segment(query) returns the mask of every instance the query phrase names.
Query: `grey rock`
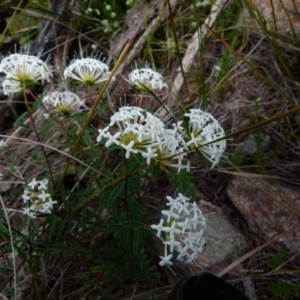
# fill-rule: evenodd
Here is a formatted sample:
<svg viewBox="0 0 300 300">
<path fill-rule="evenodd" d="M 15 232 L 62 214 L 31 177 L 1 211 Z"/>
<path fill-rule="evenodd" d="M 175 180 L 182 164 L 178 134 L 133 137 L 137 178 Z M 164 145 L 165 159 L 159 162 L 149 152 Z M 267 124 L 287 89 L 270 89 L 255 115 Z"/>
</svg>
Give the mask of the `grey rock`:
<svg viewBox="0 0 300 300">
<path fill-rule="evenodd" d="M 269 240 L 279 235 L 285 234 L 287 235 L 278 240 L 283 243 L 288 249 L 298 252 L 300 248 L 300 188 L 278 181 L 272 183 L 264 179 L 250 179 L 239 177 L 235 177 L 229 185 L 227 189 L 228 194 L 233 203 L 241 213 L 248 223 L 251 230 L 261 235 L 267 240 Z"/>
<path fill-rule="evenodd" d="M 243 235 L 232 225 L 230 221 L 223 212 L 221 208 L 213 205 L 204 201 L 200 201 L 200 207 L 207 219 L 207 227 L 204 232 L 204 236 L 206 240 L 206 244 L 203 251 L 199 257 L 190 267 L 192 274 L 199 274 L 199 268 L 214 274 L 216 274 L 221 270 L 247 252 L 248 248 L 246 241 Z"/>
</svg>

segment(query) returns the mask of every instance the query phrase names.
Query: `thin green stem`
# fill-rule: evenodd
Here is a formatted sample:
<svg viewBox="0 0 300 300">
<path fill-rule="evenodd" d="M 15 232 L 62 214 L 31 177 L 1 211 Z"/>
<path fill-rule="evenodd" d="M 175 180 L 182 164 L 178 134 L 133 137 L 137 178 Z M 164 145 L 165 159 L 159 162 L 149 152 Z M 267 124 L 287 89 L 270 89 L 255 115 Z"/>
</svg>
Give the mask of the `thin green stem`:
<svg viewBox="0 0 300 300">
<path fill-rule="evenodd" d="M 77 212 L 82 208 L 85 207 L 91 202 L 100 194 L 109 188 L 117 185 L 121 182 L 126 180 L 126 176 L 129 178 L 129 177 L 133 176 L 148 166 L 148 165 L 144 164 L 146 165 L 141 166 L 139 169 L 129 173 L 116 179 L 102 187 L 93 192 L 90 196 L 80 203 L 71 211 L 70 216 L 74 215 Z"/>
<path fill-rule="evenodd" d="M 46 152 L 37 129 L 35 123 L 34 119 L 33 119 L 31 107 L 29 105 L 26 93 L 26 87 L 24 83 L 23 90 L 23 94 L 26 107 L 32 125 L 38 141 L 41 145 L 41 149 L 47 165 L 48 171 L 49 169 L 50 176 L 52 183 L 53 189 L 55 186 L 55 184 L 53 175 L 49 160 L 48 160 Z"/>
<path fill-rule="evenodd" d="M 0 193 L 0 202 L 3 208 L 3 210 L 7 223 L 10 241 L 11 246 L 13 271 L 14 276 L 14 298 L 17 299 L 18 299 L 18 291 L 17 287 L 18 277 L 16 261 L 16 255 L 14 246 L 14 242 L 12 232 L 12 230 L 9 217 L 3 200 Z"/>
<path fill-rule="evenodd" d="M 124 184 L 125 182 L 124 187 L 124 203 L 126 211 L 127 219 L 129 222 L 131 219 L 128 209 L 128 177 L 129 163 L 129 159 L 126 159 L 125 166 L 125 179 Z"/>
<path fill-rule="evenodd" d="M 114 75 L 122 63 L 133 44 L 135 38 L 137 34 L 138 30 L 143 23 L 145 18 L 148 16 L 146 15 L 137 28 L 136 32 L 134 34 L 123 50 L 116 63 L 110 74 L 109 78 L 107 80 L 104 84 L 90 111 L 88 116 L 79 134 L 74 146 L 71 150 L 71 156 L 73 156 L 78 147 L 81 140 L 86 129 L 90 123 L 101 100 L 103 100 L 103 96 L 109 84 L 113 79 Z M 55 195 L 58 191 L 65 175 L 68 169 L 70 163 L 70 159 L 69 158 L 64 169 L 61 176 L 56 188 L 55 193 Z M 109 110 L 113 115 L 114 111 L 112 107 L 111 107 L 107 104 Z"/>
</svg>

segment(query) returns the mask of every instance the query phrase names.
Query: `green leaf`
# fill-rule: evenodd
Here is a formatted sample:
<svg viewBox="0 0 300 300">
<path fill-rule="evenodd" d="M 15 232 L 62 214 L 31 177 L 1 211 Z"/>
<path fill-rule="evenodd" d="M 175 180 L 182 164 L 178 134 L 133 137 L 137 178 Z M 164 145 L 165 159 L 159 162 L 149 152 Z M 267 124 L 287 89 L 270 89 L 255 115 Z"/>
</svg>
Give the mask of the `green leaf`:
<svg viewBox="0 0 300 300">
<path fill-rule="evenodd" d="M 188 173 L 185 169 L 181 169 L 179 173 L 175 170 L 170 170 L 170 172 L 168 176 L 173 185 L 178 189 L 178 192 L 192 199 L 196 199 L 196 191 L 192 182 L 192 178 L 190 173 Z"/>
<path fill-rule="evenodd" d="M 12 288 L 8 289 L 10 288 L 5 288 L 4 290 L 7 295 L 8 296 L 9 296 L 13 297 L 15 294 L 14 289 Z"/>
<path fill-rule="evenodd" d="M 4 226 L 2 225 L 4 224 L 0 223 L 0 232 L 7 237 L 8 237 L 9 233 L 8 235 L 8 229 Z"/>
<path fill-rule="evenodd" d="M 138 153 L 134 156 L 137 161 L 139 165 L 139 166 L 145 164 L 145 159 L 142 155 L 141 153 Z M 131 169 L 133 170 L 136 168 Z"/>
<path fill-rule="evenodd" d="M 33 103 L 32 108 L 35 112 L 37 110 L 42 106 L 43 98 L 44 98 L 43 95 L 39 95 L 36 101 Z"/>
<path fill-rule="evenodd" d="M 162 171 L 160 167 L 158 166 L 153 166 L 153 170 L 152 175 L 153 178 L 159 178 L 161 175 Z"/>
<path fill-rule="evenodd" d="M 288 250 L 284 250 L 273 257 L 269 264 L 269 266 L 271 269 L 273 271 L 277 269 L 285 263 L 289 258 L 289 252 Z"/>
<path fill-rule="evenodd" d="M 138 173 L 136 176 L 128 178 L 127 185 L 128 187 L 129 197 L 134 198 L 134 196 L 136 193 L 136 191 L 140 190 L 139 188 L 140 178 Z"/>
<path fill-rule="evenodd" d="M 272 283 L 268 285 L 268 289 L 271 294 L 277 297 L 290 297 L 294 294 L 299 294 L 300 292 L 300 285 L 295 285 L 288 282 L 275 282 L 277 283 Z"/>
<path fill-rule="evenodd" d="M 21 127 L 29 129 L 32 129 L 32 126 L 25 124 L 22 123 L 22 120 L 26 118 L 28 114 L 27 110 L 26 112 L 25 112 L 17 118 L 18 119 L 14 122 L 14 126 L 17 127 Z"/>
<path fill-rule="evenodd" d="M 60 220 L 61 219 L 56 216 L 52 214 L 51 217 L 52 222 L 49 224 L 51 224 L 50 226 L 49 237 L 48 235 L 49 240 L 53 237 L 56 232 L 57 228 L 56 224 L 57 226 L 57 224 Z"/>
<path fill-rule="evenodd" d="M 38 234 L 37 236 L 38 229 L 38 226 L 33 226 L 30 231 L 28 236 L 29 240 L 33 241 L 37 238 Z"/>
<path fill-rule="evenodd" d="M 121 226 L 135 229 L 139 228 L 143 228 L 145 227 L 144 223 L 136 221 L 124 221 L 119 223 Z"/>
<path fill-rule="evenodd" d="M 116 199 L 121 193 L 123 190 L 124 186 L 124 182 L 122 182 L 118 184 L 111 194 L 109 199 L 107 203 L 107 206 L 108 208 L 112 206 L 114 203 Z"/>
<path fill-rule="evenodd" d="M 238 166 L 239 166 L 243 163 L 244 155 L 240 153 L 234 153 L 229 159 L 229 160 L 233 165 Z"/>
<path fill-rule="evenodd" d="M 108 228 L 112 229 L 129 228 L 138 229 L 143 228 L 145 227 L 144 223 L 136 221 L 122 221 L 122 222 L 110 224 L 109 223 Z"/>
<path fill-rule="evenodd" d="M 133 172 L 139 169 L 140 169 L 140 168 L 144 163 L 145 165 L 145 160 L 142 156 L 142 154 L 138 153 L 134 155 L 130 163 L 128 170 L 129 172 Z"/>
<path fill-rule="evenodd" d="M 137 228 L 134 233 L 133 242 L 133 253 L 136 254 L 138 253 L 138 251 L 140 243 L 140 229 Z"/>
<path fill-rule="evenodd" d="M 117 150 L 124 149 L 120 146 L 115 144 L 110 145 L 107 149 L 109 149 L 107 150 L 111 152 Z M 103 144 L 106 144 L 104 143 L 108 140 L 104 139 L 102 141 Z"/>
</svg>

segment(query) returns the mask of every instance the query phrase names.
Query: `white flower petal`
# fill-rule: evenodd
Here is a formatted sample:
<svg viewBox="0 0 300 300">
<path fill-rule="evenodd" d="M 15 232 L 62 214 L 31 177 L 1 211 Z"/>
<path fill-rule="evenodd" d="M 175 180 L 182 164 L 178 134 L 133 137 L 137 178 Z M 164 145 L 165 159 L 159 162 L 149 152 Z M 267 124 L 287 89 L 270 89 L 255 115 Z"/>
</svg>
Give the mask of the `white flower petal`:
<svg viewBox="0 0 300 300">
<path fill-rule="evenodd" d="M 83 59 L 78 59 L 73 63 L 66 68 L 64 72 L 64 76 L 65 78 L 69 77 L 79 81 L 83 83 L 90 84 L 94 84 L 103 82 L 107 80 L 110 75 L 109 66 L 105 63 L 97 59 L 91 58 L 81 58 Z"/>
<path fill-rule="evenodd" d="M 143 85 L 150 89 L 156 90 L 161 90 L 162 88 L 167 87 L 166 83 L 164 83 L 162 75 L 154 71 L 150 68 L 147 65 L 145 68 L 137 69 L 134 70 L 129 74 L 128 79 L 130 83 L 137 86 L 143 89 Z"/>
</svg>

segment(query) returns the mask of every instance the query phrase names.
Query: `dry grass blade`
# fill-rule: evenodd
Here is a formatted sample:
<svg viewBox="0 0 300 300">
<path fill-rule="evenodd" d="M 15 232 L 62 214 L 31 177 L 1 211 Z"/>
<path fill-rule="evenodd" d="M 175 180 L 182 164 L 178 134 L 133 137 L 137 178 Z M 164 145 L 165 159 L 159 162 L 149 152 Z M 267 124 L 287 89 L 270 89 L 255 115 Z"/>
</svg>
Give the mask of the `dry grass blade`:
<svg viewBox="0 0 300 300">
<path fill-rule="evenodd" d="M 208 28 L 212 27 L 222 9 L 226 4 L 228 0 L 216 0 L 213 5 L 210 12 L 209 16 L 207 17 L 199 31 L 195 32 L 183 58 L 182 63 L 183 71 L 187 73 L 190 69 L 194 61 L 196 56 L 199 52 L 199 47 L 201 43 L 202 43 L 208 32 Z M 185 74 L 183 74 L 179 71 L 173 82 L 172 91 L 171 95 L 177 95 L 181 89 L 184 81 Z"/>
<path fill-rule="evenodd" d="M 11 246 L 12 260 L 13 274 L 14 274 L 13 278 L 14 290 L 14 299 L 18 299 L 18 292 L 17 288 L 18 278 L 16 260 L 16 255 L 14 245 L 14 240 L 12 234 L 12 230 L 10 222 L 10 219 L 7 212 L 4 201 L 3 200 L 1 194 L 0 196 L 0 201 L 5 215 L 7 224 L 8 226 L 8 231 L 10 239 Z"/>
<path fill-rule="evenodd" d="M 273 179 L 277 179 L 282 180 L 286 178 L 276 176 L 260 174 L 249 173 L 245 172 L 238 172 L 223 170 L 219 169 L 218 172 L 228 174 L 230 175 L 243 177 L 250 178 L 258 178 Z"/>
<path fill-rule="evenodd" d="M 284 234 L 277 236 L 271 240 L 256 248 L 247 253 L 229 265 L 216 275 L 219 277 L 222 277 L 234 268 L 239 265 L 246 260 L 251 257 L 256 253 L 275 242 L 279 239 L 290 234 L 299 230 L 300 228 L 300 227 L 287 234 Z"/>
<path fill-rule="evenodd" d="M 272 5 L 262 12 L 259 0 L 244 1 L 214 0 L 206 1 L 188 0 L 64 1 L 13 0 L 5 2 L 11 18 L 2 20 L 0 7 L 0 41 L 3 58 L 0 62 L 2 88 L 0 94 L 0 209 L 1 228 L 0 298 L 37 299 L 166 299 L 172 289 L 181 278 L 205 271 L 228 279 L 238 289 L 252 299 L 276 298 L 281 291 L 269 288 L 283 282 L 292 286 L 290 299 L 300 293 L 298 252 L 299 246 L 299 212 L 297 203 L 300 192 L 299 186 L 300 110 L 299 94 L 300 70 L 299 44 L 297 38 L 300 0 L 291 1 L 293 5 L 284 5 L 286 0 L 262 2 Z M 26 57 L 39 56 L 51 74 L 47 79 L 40 75 L 39 67 L 20 62 Z M 276 12 L 286 16 L 289 26 L 281 26 Z M 290 33 L 277 30 L 284 27 L 291 28 Z M 76 94 L 72 99 L 61 95 Z M 30 45 L 30 49 L 24 52 L 21 48 Z M 43 48 L 43 54 L 36 55 Z"/>
</svg>

